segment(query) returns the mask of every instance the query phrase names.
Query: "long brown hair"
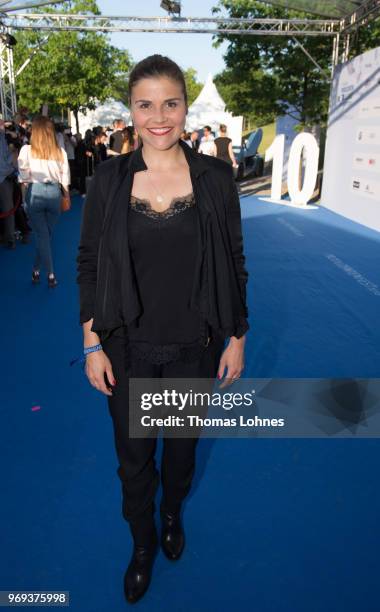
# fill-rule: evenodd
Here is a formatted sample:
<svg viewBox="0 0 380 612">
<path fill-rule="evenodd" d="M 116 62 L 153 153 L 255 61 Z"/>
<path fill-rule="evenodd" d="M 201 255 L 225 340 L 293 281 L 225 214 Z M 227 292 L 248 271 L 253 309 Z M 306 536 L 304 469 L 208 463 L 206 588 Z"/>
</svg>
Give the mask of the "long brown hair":
<svg viewBox="0 0 380 612">
<path fill-rule="evenodd" d="M 32 129 L 30 142 L 31 146 L 31 153 L 34 158 L 41 159 L 63 161 L 62 151 L 57 141 L 55 129 L 53 122 L 47 117 L 42 115 L 34 118 L 32 122 Z"/>
<path fill-rule="evenodd" d="M 123 142 L 121 152 L 121 154 L 125 154 L 130 152 L 134 150 L 135 145 L 134 136 L 134 128 L 131 126 L 127 126 L 122 132 L 123 138 Z"/>
</svg>

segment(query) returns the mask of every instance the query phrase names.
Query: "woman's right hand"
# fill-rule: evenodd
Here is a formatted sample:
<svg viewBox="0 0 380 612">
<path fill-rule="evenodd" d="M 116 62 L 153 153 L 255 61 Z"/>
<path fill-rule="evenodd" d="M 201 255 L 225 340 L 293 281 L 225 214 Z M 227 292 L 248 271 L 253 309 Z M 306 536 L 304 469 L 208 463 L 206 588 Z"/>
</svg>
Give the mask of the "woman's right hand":
<svg viewBox="0 0 380 612">
<path fill-rule="evenodd" d="M 91 385 L 108 396 L 113 396 L 112 390 L 107 385 L 105 379 L 105 374 L 109 382 L 113 387 L 116 383 L 116 381 L 113 374 L 111 361 L 103 350 L 101 350 L 88 353 L 86 357 L 85 372 Z"/>
</svg>

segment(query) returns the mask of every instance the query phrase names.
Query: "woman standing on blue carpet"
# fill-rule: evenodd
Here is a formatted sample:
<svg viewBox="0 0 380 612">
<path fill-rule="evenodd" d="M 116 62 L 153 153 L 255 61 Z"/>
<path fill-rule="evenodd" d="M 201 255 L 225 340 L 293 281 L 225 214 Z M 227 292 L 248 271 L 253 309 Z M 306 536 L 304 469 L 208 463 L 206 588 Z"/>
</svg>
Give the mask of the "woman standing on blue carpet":
<svg viewBox="0 0 380 612">
<path fill-rule="evenodd" d="M 62 188 L 65 197 L 69 198 L 70 173 L 69 163 L 65 149 L 59 146 L 53 122 L 47 116 L 38 116 L 33 120 L 30 145 L 25 143 L 20 150 L 18 159 L 19 179 L 25 190 L 25 208 L 35 237 L 36 249 L 32 274 L 32 282 L 37 284 L 40 280 L 40 271 L 42 267 L 47 274 L 48 286 L 53 289 L 58 283 L 55 275 L 52 252 L 52 233 L 61 213 Z"/>
<path fill-rule="evenodd" d="M 188 110 L 184 76 L 177 64 L 167 57 L 153 55 L 136 64 L 129 77 L 129 105 L 134 126 L 141 140 L 138 149 L 114 158 L 99 167 L 91 183 L 84 207 L 77 263 L 80 292 L 80 322 L 83 326 L 87 376 L 91 384 L 106 395 L 113 424 L 123 497 L 122 512 L 130 527 L 134 544 L 133 554 L 124 577 L 124 591 L 128 603 L 140 599 L 149 586 L 158 540 L 154 518 L 156 493 L 161 477 L 155 465 L 156 438 L 137 438 L 129 436 L 129 378 L 136 378 L 222 378 L 227 367 L 226 380 L 238 379 L 244 367 L 245 332 L 249 329 L 246 296 L 247 275 L 242 238 L 240 203 L 231 167 L 224 161 L 197 153 L 181 140 Z M 163 496 L 160 507 L 162 550 L 169 559 L 178 560 L 184 548 L 185 538 L 180 515 L 183 501 L 190 490 L 195 467 L 195 453 L 198 437 L 182 438 L 164 438 L 161 471 Z"/>
</svg>

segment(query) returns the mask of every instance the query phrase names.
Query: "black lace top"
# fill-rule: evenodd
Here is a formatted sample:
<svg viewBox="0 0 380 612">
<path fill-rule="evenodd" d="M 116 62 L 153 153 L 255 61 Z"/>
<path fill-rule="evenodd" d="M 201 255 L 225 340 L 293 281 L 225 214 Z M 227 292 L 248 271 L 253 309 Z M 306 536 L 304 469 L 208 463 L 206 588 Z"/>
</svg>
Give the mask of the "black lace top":
<svg viewBox="0 0 380 612">
<path fill-rule="evenodd" d="M 154 363 L 165 363 L 178 360 L 185 361 L 196 360 L 205 349 L 205 323 L 197 312 L 190 310 L 189 303 L 194 275 L 194 265 L 197 253 L 197 214 L 193 192 L 184 196 L 174 198 L 169 207 L 162 212 L 155 211 L 147 200 L 131 196 L 128 214 L 128 236 L 132 262 L 134 269 L 138 291 L 143 307 L 142 315 L 123 330 L 126 340 L 127 359 L 135 358 L 147 360 Z"/>
</svg>

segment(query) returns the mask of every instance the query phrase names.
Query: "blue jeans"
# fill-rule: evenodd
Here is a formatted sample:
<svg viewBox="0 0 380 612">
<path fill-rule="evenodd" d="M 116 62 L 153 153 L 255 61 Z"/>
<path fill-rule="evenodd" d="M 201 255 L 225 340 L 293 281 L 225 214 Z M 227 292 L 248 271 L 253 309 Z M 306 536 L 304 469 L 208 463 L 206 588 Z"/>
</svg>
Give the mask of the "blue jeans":
<svg viewBox="0 0 380 612">
<path fill-rule="evenodd" d="M 38 271 L 41 265 L 48 273 L 54 273 L 52 256 L 51 241 L 53 228 L 57 221 L 61 213 L 60 203 L 61 201 L 61 192 L 59 183 L 30 183 L 27 189 L 25 197 L 25 207 L 36 241 L 36 251 L 33 269 Z"/>
</svg>

